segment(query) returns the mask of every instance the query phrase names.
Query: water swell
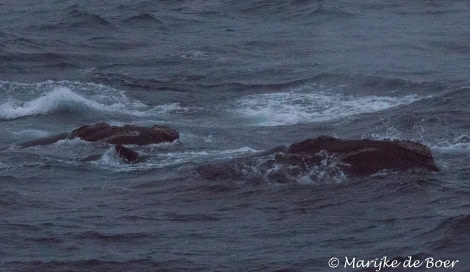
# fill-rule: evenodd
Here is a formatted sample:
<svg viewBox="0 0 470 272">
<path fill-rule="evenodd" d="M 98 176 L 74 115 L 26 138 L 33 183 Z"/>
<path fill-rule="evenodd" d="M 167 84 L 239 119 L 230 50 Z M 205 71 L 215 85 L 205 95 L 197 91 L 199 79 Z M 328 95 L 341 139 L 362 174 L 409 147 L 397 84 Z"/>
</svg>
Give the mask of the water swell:
<svg viewBox="0 0 470 272">
<path fill-rule="evenodd" d="M 109 27 L 113 25 L 110 22 L 101 16 L 97 14 L 88 12 L 83 10 L 80 6 L 76 4 L 68 8 L 69 12 L 67 14 L 66 18 L 58 25 L 62 24 L 71 27 L 83 27 L 87 28 L 96 27 Z"/>
<path fill-rule="evenodd" d="M 67 234 L 70 236 L 74 236 L 78 238 L 79 239 L 86 239 L 95 240 L 103 242 L 109 242 L 116 243 L 121 242 L 123 243 L 136 242 L 136 240 L 143 240 L 147 239 L 148 235 L 149 234 L 143 233 L 106 233 L 94 231 L 85 231 L 87 232 L 77 234 L 71 233 Z"/>
<path fill-rule="evenodd" d="M 132 25 L 130 26 L 143 26 L 147 27 L 154 24 L 159 25 L 163 24 L 164 23 L 152 14 L 147 12 L 138 15 L 132 16 L 123 20 L 123 23 L 130 24 Z"/>
<path fill-rule="evenodd" d="M 248 4 L 240 2 L 240 4 L 236 6 L 236 11 L 240 14 L 246 16 L 262 16 L 266 18 L 279 19 L 292 21 L 293 20 L 299 20 L 308 21 L 308 19 L 335 19 L 354 16 L 336 4 L 325 4 L 324 1 L 312 1 L 292 0 L 290 1 L 258 1 L 254 4 L 252 3 Z"/>
<path fill-rule="evenodd" d="M 461 215 L 453 217 L 447 218 L 432 230 L 422 235 L 428 238 L 425 239 L 430 241 L 434 248 L 438 250 L 445 250 L 446 252 L 455 250 L 457 251 L 460 245 L 465 246 L 470 240 L 468 234 L 468 229 L 470 226 L 470 215 Z"/>
</svg>

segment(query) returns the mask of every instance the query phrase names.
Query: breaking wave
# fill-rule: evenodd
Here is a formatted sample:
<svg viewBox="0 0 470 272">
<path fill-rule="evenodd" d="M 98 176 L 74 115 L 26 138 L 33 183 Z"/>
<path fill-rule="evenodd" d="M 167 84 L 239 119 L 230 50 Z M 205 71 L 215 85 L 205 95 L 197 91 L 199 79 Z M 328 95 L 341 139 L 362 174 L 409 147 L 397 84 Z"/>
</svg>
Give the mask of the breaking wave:
<svg viewBox="0 0 470 272">
<path fill-rule="evenodd" d="M 316 122 L 324 122 L 364 113 L 370 113 L 412 103 L 421 98 L 413 94 L 399 97 L 381 96 L 363 96 L 347 95 L 335 92 L 318 91 L 312 92 L 307 86 L 297 90 L 273 93 L 248 95 L 238 100 L 234 106 L 236 112 L 252 120 L 256 125 L 265 126 L 291 125 L 296 124 Z"/>
<path fill-rule="evenodd" d="M 85 112 L 91 110 L 102 112 L 142 117 L 162 115 L 166 115 L 173 111 L 183 110 L 178 103 L 173 103 L 151 107 L 140 102 L 129 98 L 121 91 L 101 85 L 72 82 L 54 82 L 50 81 L 48 82 L 33 84 L 26 84 L 6 82 L 0 82 L 0 95 L 6 103 L 0 104 L 0 120 L 9 120 L 23 117 L 48 114 L 60 111 Z"/>
<path fill-rule="evenodd" d="M 79 107 L 92 108 L 90 109 L 109 111 L 116 111 L 121 112 L 125 111 L 125 106 L 120 103 L 115 103 L 110 105 L 106 105 L 86 98 L 65 87 L 58 87 L 50 92 L 30 101 L 22 102 L 13 102 L 11 101 L 0 105 L 0 118 L 5 119 L 13 119 L 26 116 L 44 114 L 57 110 L 66 109 L 71 109 Z"/>
</svg>

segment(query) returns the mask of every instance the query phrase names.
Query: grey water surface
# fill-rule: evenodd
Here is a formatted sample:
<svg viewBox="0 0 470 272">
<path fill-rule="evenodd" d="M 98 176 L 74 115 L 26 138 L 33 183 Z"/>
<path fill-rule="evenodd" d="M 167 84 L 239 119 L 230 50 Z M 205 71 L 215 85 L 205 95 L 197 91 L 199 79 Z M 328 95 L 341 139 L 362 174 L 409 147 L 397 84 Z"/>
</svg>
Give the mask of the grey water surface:
<svg viewBox="0 0 470 272">
<path fill-rule="evenodd" d="M 57 0 L 25 1 L 2 0 L 0 4 L 0 271 L 376 271 L 371 263 L 368 268 L 346 265 L 346 259 L 375 260 L 396 258 L 400 266 L 379 271 L 470 271 L 470 2 L 465 0 L 443 1 L 328 0 L 178 1 L 97 1 Z M 219 181 L 204 180 L 196 171 L 198 166 L 245 156 L 324 134 L 349 139 L 398 139 L 418 141 L 430 147 L 440 171 L 381 172 L 365 178 L 347 177 L 325 165 L 285 181 L 262 176 L 257 182 L 241 177 Z M 100 122 L 149 126 L 162 123 L 180 131 L 178 143 L 131 147 L 149 159 L 141 164 L 127 165 L 120 160 L 111 145 L 66 139 L 47 146 L 20 148 L 18 143 Z M 419 268 L 402 267 L 408 258 L 422 262 Z M 437 268 L 438 261 L 458 261 L 453 268 Z M 97 161 L 79 161 L 92 154 L 102 154 Z M 334 257 L 340 262 L 337 269 L 328 267 Z M 426 268 L 426 258 L 433 258 L 434 267 Z"/>
</svg>

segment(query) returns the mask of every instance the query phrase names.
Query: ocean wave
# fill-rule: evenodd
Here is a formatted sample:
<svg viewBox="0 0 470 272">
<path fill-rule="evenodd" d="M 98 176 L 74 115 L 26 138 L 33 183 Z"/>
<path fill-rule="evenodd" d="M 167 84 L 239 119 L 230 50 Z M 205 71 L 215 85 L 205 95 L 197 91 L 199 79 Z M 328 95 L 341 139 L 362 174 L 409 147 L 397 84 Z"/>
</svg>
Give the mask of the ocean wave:
<svg viewBox="0 0 470 272">
<path fill-rule="evenodd" d="M 245 2 L 247 3 L 241 2 L 235 6 L 235 10 L 240 14 L 247 16 L 254 16 L 252 15 L 267 17 L 274 17 L 278 19 L 280 18 L 284 20 L 289 19 L 291 20 L 296 19 L 302 19 L 304 20 L 308 18 L 313 19 L 320 17 L 337 18 L 341 18 L 345 16 L 353 16 L 351 14 L 336 4 L 326 4 L 322 1 L 306 1 L 292 0 L 290 1 L 265 1 Z"/>
<path fill-rule="evenodd" d="M 101 16 L 97 14 L 88 12 L 78 5 L 74 5 L 68 8 L 69 11 L 67 15 L 64 19 L 59 25 L 63 25 L 75 27 L 84 27 L 88 28 L 97 27 L 108 27 L 112 25 L 108 20 Z"/>
<path fill-rule="evenodd" d="M 49 114 L 57 112 L 66 111 L 82 114 L 84 114 L 90 110 L 106 113 L 126 115 L 141 117 L 150 117 L 157 118 L 169 115 L 177 111 L 185 111 L 185 107 L 181 107 L 179 103 L 173 103 L 158 105 L 152 107 L 144 104 L 137 100 L 128 98 L 124 92 L 108 87 L 96 84 L 65 81 L 59 82 L 48 81 L 41 83 L 29 84 L 10 82 L 0 82 L 0 98 L 6 102 L 0 105 L 0 120 L 10 120 L 30 116 Z"/>
<path fill-rule="evenodd" d="M 160 25 L 164 23 L 152 14 L 147 12 L 146 12 L 138 15 L 132 16 L 123 20 L 124 23 L 134 25 L 132 26 L 139 25 L 144 26 L 148 27 L 148 26 L 153 24 Z"/>
<path fill-rule="evenodd" d="M 14 102 L 10 101 L 0 105 L 0 119 L 8 120 L 27 116 L 50 113 L 51 112 L 63 110 L 73 110 L 77 108 L 88 108 L 101 111 L 122 112 L 127 112 L 125 105 L 119 103 L 115 103 L 110 105 L 106 105 L 89 99 L 74 92 L 68 88 L 64 87 L 57 87 L 52 91 L 32 100 L 24 102 Z M 138 114 L 138 112 L 133 112 L 133 114 Z"/>
<path fill-rule="evenodd" d="M 87 231 L 83 233 L 74 234 L 70 234 L 80 239 L 86 239 L 102 241 L 109 242 L 123 242 L 134 241 L 137 239 L 143 239 L 147 238 L 147 234 L 143 233 L 106 233 L 95 231 Z"/>
<path fill-rule="evenodd" d="M 311 90 L 316 86 L 307 86 L 294 91 L 247 95 L 237 101 L 233 106 L 232 111 L 236 112 L 247 118 L 253 120 L 254 124 L 262 126 L 270 126 L 289 125 L 303 123 L 320 122 L 331 121 L 353 115 L 380 111 L 395 107 L 412 103 L 421 98 L 413 94 L 393 97 L 389 96 L 379 96 L 375 95 L 363 96 L 348 95 L 333 91 L 319 91 Z"/>
</svg>

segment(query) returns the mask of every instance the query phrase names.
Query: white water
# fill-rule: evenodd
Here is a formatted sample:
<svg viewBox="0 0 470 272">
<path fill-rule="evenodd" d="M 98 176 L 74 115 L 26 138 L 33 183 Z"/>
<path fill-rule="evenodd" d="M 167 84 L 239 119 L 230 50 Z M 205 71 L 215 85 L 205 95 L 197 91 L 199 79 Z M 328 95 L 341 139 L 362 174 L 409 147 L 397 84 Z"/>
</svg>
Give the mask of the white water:
<svg viewBox="0 0 470 272">
<path fill-rule="evenodd" d="M 140 156 L 146 157 L 145 161 L 135 164 L 125 164 L 115 151 L 114 147 L 110 147 L 97 161 L 91 163 L 102 169 L 109 170 L 116 172 L 125 172 L 139 170 L 158 169 L 171 167 L 175 167 L 189 163 L 208 163 L 213 161 L 229 159 L 248 154 L 259 152 L 259 150 L 256 150 L 249 147 L 242 147 L 237 149 L 223 150 L 203 150 L 191 151 L 169 152 L 156 151 L 154 148 L 134 149 L 139 152 Z"/>
<path fill-rule="evenodd" d="M 251 120 L 255 125 L 264 126 L 272 126 L 287 125 L 316 122 L 324 122 L 342 118 L 358 114 L 375 112 L 403 105 L 412 103 L 420 99 L 417 95 L 408 95 L 400 97 L 378 96 L 363 96 L 347 95 L 335 92 L 313 91 L 307 92 L 301 89 L 292 91 L 273 93 L 248 95 L 240 99 L 236 102 L 234 111 Z"/>
<path fill-rule="evenodd" d="M 57 111 L 66 110 L 78 112 L 86 112 L 90 110 L 108 113 L 127 115 L 138 117 L 152 117 L 169 115 L 176 111 L 182 111 L 186 110 L 177 103 L 164 104 L 151 107 L 137 100 L 128 98 L 123 92 L 105 86 L 88 83 L 71 82 L 67 81 L 61 82 L 55 82 L 49 81 L 47 82 L 32 84 L 26 84 L 11 82 L 0 82 L 0 96 L 5 102 L 0 104 L 0 119 L 7 120 L 36 115 L 49 114 Z"/>
</svg>

